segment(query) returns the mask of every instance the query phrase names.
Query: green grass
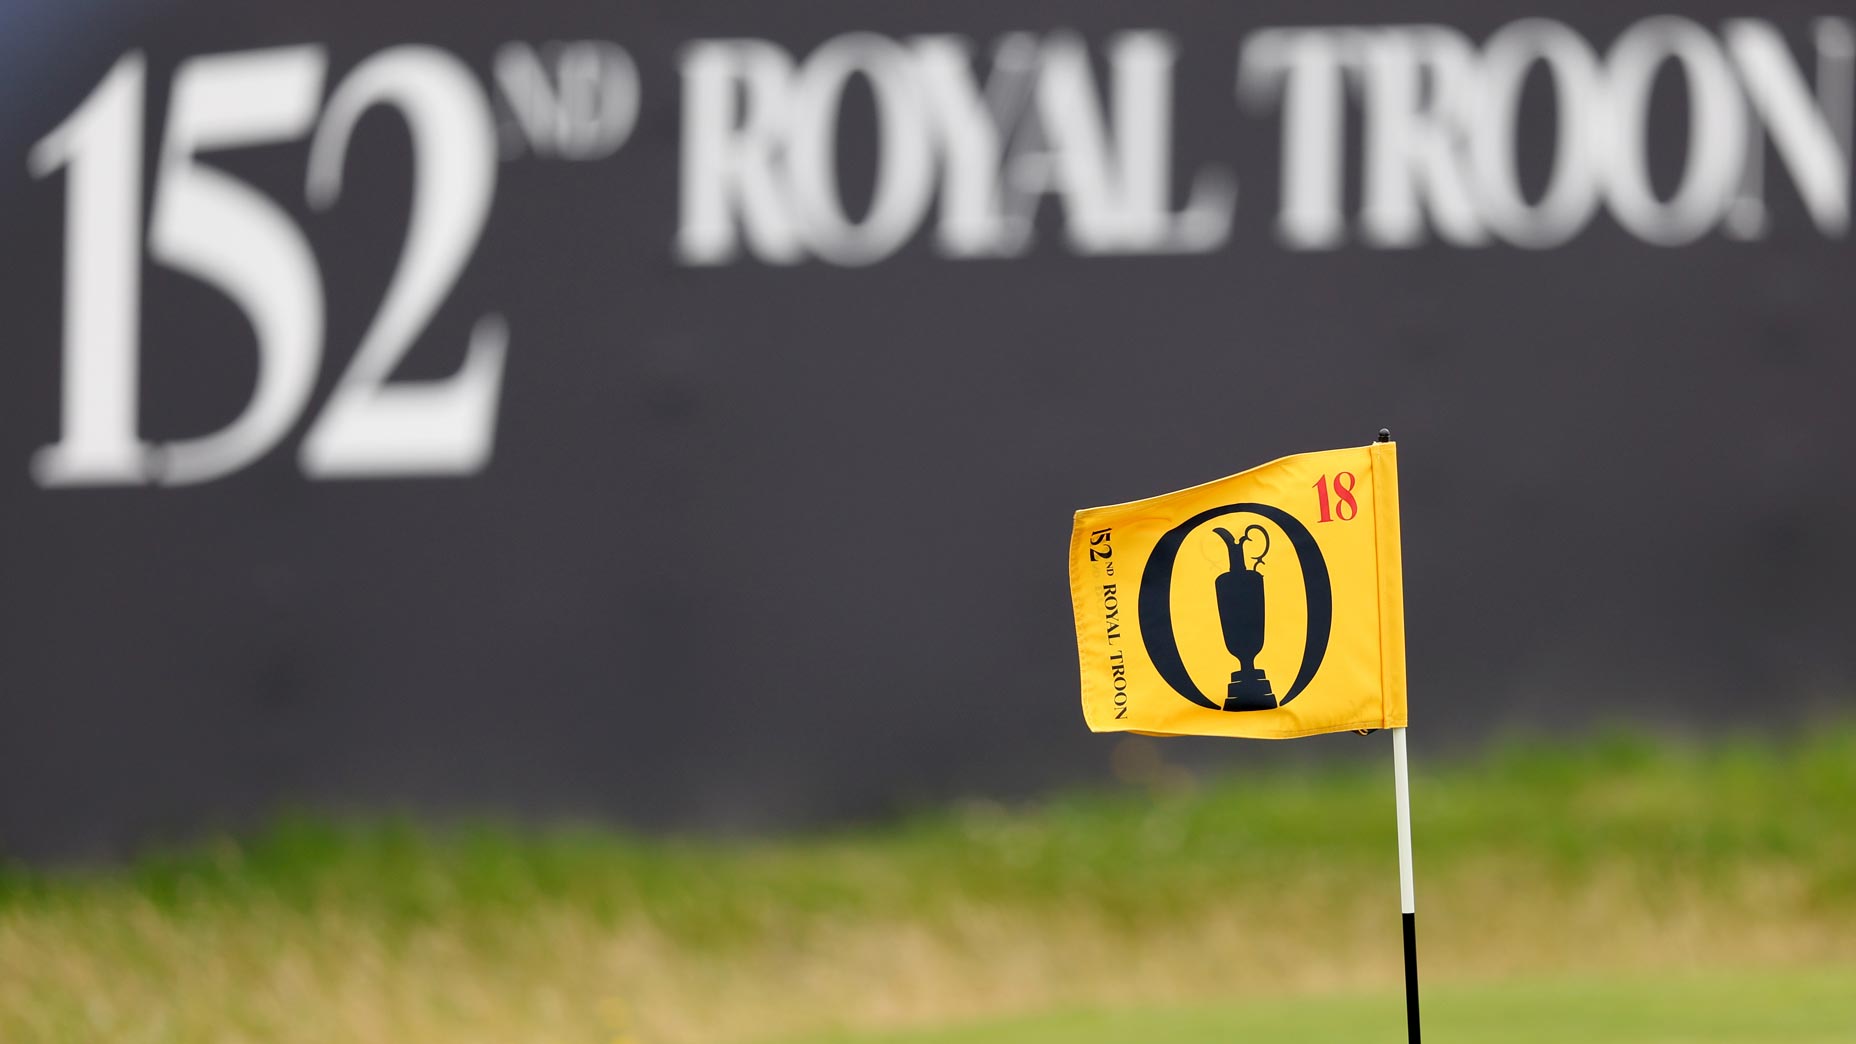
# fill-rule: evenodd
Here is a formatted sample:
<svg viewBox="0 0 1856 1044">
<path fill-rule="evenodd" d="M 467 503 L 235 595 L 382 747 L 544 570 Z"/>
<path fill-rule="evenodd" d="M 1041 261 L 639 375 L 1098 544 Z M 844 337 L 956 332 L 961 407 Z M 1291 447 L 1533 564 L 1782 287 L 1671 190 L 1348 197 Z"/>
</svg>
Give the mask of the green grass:
<svg viewBox="0 0 1856 1044">
<path fill-rule="evenodd" d="M 1802 972 L 1694 975 L 1663 978 L 1629 977 L 1621 981 L 1579 980 L 1429 990 L 1425 998 L 1425 1038 L 1435 1044 L 1841 1044 L 1856 1040 L 1856 967 Z M 1403 1044 L 1406 1038 L 1402 995 L 1372 994 L 1195 1007 L 1066 1013 L 923 1031 L 804 1038 L 805 1044 L 1177 1044 L 1217 1041 L 1237 1044 Z"/>
<path fill-rule="evenodd" d="M 0 910 L 32 909 L 107 894 L 132 894 L 176 912 L 204 902 L 278 901 L 303 909 L 334 902 L 389 922 L 423 924 L 460 909 L 517 911 L 538 901 L 566 902 L 604 919 L 647 913 L 674 936 L 697 944 L 753 937 L 773 918 L 818 914 L 929 914 L 950 904 L 997 903 L 1030 908 L 1083 904 L 1100 913 L 1134 919 L 1198 908 L 1205 890 L 1224 889 L 1235 869 L 1266 877 L 1311 871 L 1384 877 L 1392 834 L 1388 769 L 1376 750 L 1349 762 L 1173 786 L 1073 792 L 1018 809 L 974 803 L 874 828 L 746 842 L 647 840 L 592 826 L 529 830 L 497 823 L 428 828 L 402 818 L 350 823 L 289 814 L 254 836 L 149 853 L 121 868 L 43 873 L 0 861 Z M 1856 728 L 1838 727 L 1789 743 L 1750 739 L 1706 746 L 1663 743 L 1622 731 L 1575 744 L 1511 743 L 1477 759 L 1419 768 L 1414 784 L 1419 860 L 1432 872 L 1483 857 L 1517 855 L 1539 872 L 1570 881 L 1618 865 L 1715 884 L 1750 864 L 1767 861 L 1798 869 L 1814 897 L 1832 905 L 1856 904 Z"/>
<path fill-rule="evenodd" d="M 1141 784 L 1068 794 L 1016 809 L 978 802 L 866 828 L 762 840 L 644 839 L 602 828 L 347 822 L 288 815 L 256 835 L 148 853 L 122 867 L 41 871 L 0 863 L 0 1041 L 465 1043 L 473 1040 L 741 1041 L 1029 1017 L 936 1040 L 1244 1039 L 1363 1040 L 1394 1011 L 1399 968 L 1389 769 L 1383 736 L 1343 746 L 1344 762 L 1200 781 L 1164 763 L 1165 742 L 1131 738 L 1104 743 Z M 1856 728 L 1840 725 L 1791 740 L 1748 739 L 1689 746 L 1621 732 L 1570 743 L 1514 743 L 1456 762 L 1421 761 L 1413 786 L 1423 941 L 1439 1039 L 1528 1041 L 1536 1026 L 1564 1026 L 1555 1039 L 1810 1040 L 1816 1023 L 1845 1016 L 1825 999 L 1856 965 Z M 1131 1038 L 1104 1008 L 1152 1010 L 1153 1033 Z"/>
</svg>

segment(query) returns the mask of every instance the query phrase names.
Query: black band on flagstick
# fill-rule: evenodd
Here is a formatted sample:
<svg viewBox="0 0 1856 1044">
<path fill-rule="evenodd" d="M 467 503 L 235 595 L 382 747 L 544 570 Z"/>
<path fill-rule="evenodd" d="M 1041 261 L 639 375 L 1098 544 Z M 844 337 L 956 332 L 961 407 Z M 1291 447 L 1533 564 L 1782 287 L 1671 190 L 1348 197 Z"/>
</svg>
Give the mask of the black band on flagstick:
<svg viewBox="0 0 1856 1044">
<path fill-rule="evenodd" d="M 1406 912 L 1402 914 L 1403 926 L 1404 955 L 1409 1044 L 1420 1044 L 1420 1032 L 1419 1003 L 1415 934 L 1415 912 Z"/>
</svg>

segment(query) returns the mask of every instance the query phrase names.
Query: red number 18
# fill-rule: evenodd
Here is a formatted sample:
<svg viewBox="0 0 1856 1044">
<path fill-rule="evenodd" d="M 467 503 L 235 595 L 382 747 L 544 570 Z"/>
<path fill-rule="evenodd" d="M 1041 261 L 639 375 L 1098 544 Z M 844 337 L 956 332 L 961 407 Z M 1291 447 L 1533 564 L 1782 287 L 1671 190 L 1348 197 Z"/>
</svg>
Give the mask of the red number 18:
<svg viewBox="0 0 1856 1044">
<path fill-rule="evenodd" d="M 1354 492 L 1356 478 L 1351 472 L 1340 472 L 1334 477 L 1332 485 L 1334 497 L 1339 500 L 1338 507 L 1330 503 L 1329 478 L 1323 474 L 1314 487 L 1318 492 L 1320 517 L 1318 521 L 1323 523 L 1335 520 L 1348 521 L 1357 516 L 1358 507 Z"/>
</svg>

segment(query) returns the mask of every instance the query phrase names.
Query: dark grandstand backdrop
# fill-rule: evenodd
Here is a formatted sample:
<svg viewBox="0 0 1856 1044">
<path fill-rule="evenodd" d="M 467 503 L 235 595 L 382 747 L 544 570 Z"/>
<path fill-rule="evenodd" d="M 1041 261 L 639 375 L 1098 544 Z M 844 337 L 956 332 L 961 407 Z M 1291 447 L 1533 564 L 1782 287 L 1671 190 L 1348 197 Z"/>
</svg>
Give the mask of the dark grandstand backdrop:
<svg viewBox="0 0 1856 1044">
<path fill-rule="evenodd" d="M 136 2 L 72 5 L 33 0 L 0 17 L 0 854 L 80 856 L 252 819 L 277 806 L 594 816 L 653 829 L 754 829 L 867 815 L 948 795 L 1015 794 L 1104 775 L 1114 740 L 1083 731 L 1062 559 L 1072 510 L 1186 486 L 1291 452 L 1364 442 L 1384 425 L 1401 441 L 1414 736 L 1440 747 L 1519 728 L 1640 719 L 1688 728 L 1785 725 L 1848 704 L 1856 677 L 1856 468 L 1852 470 L 1856 248 L 1849 236 L 1852 28 L 1837 4 L 1502 3 L 710 5 Z M 1254 743 L 1167 747 L 1199 761 L 1281 756 Z"/>
</svg>

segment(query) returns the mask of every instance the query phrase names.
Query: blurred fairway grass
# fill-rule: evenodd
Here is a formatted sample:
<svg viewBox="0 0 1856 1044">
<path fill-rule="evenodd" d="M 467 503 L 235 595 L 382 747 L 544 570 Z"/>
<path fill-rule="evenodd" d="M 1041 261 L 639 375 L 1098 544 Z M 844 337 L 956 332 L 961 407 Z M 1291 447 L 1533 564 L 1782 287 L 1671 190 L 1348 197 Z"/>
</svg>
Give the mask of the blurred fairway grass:
<svg viewBox="0 0 1856 1044">
<path fill-rule="evenodd" d="M 258 836 L 155 855 L 109 871 L 0 871 L 0 1041 L 294 1042 L 655 1041 L 862 1040 L 853 1034 L 966 1024 L 943 1035 L 875 1039 L 982 1042 L 1236 1039 L 1365 1041 L 1397 1007 L 1399 954 L 1388 759 L 1378 742 L 1346 763 L 1197 782 L 1159 771 L 1165 786 L 1070 794 L 1018 810 L 973 804 L 876 828 L 762 841 L 643 840 L 608 831 L 283 819 Z M 1856 728 L 1837 726 L 1791 741 L 1747 740 L 1692 747 L 1621 734 L 1563 745 L 1523 744 L 1420 772 L 1413 782 L 1422 944 L 1440 1040 L 1856 1040 L 1856 827 Z M 1518 1012 L 1505 1036 L 1474 1019 L 1507 1006 Z M 1124 1010 L 1151 1011 L 1153 1031 L 1126 1036 Z M 1733 1035 L 1695 1035 L 1686 1009 Z"/>
</svg>

